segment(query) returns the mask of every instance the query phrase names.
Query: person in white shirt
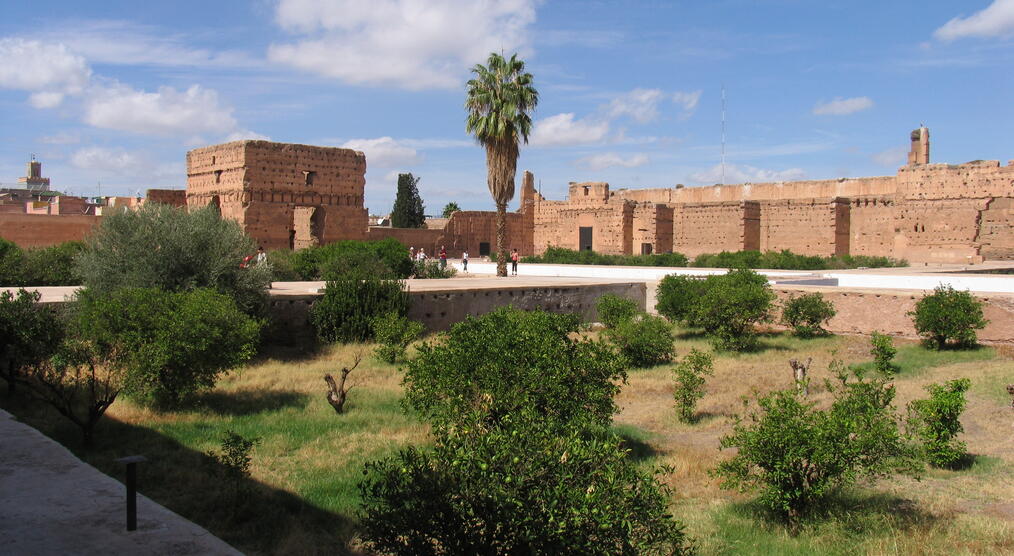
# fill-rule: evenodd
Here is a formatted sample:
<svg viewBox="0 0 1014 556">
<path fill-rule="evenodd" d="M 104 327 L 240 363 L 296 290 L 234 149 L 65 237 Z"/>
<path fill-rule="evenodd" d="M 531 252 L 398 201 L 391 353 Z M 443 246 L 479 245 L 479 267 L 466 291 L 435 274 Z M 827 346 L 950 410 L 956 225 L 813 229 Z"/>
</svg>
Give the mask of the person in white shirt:
<svg viewBox="0 0 1014 556">
<path fill-rule="evenodd" d="M 467 251 L 463 251 L 462 257 L 463 269 L 464 272 L 467 272 L 467 268 L 469 259 L 469 256 Z"/>
</svg>

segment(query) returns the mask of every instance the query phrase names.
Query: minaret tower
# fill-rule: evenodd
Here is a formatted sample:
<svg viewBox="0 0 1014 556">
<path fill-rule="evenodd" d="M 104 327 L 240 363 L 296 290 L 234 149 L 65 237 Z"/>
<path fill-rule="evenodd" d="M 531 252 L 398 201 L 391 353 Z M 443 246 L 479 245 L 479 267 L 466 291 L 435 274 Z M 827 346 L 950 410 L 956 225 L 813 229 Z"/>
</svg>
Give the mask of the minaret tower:
<svg viewBox="0 0 1014 556">
<path fill-rule="evenodd" d="M 923 126 L 911 132 L 911 149 L 908 156 L 908 165 L 913 165 L 928 164 L 929 160 L 930 146 L 929 131 L 927 127 Z"/>
<path fill-rule="evenodd" d="M 37 161 L 33 153 L 31 159 L 27 164 L 27 176 L 18 178 L 18 183 L 26 184 L 26 188 L 36 191 L 48 191 L 50 186 L 50 179 L 42 177 L 41 170 L 41 162 Z"/>
</svg>

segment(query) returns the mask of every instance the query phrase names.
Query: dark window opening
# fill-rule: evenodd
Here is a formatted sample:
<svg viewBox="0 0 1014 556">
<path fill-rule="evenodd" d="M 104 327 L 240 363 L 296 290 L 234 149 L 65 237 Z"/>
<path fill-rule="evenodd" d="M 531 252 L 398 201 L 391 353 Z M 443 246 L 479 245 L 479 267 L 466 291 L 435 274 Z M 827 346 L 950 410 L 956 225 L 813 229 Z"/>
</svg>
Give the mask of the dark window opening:
<svg viewBox="0 0 1014 556">
<path fill-rule="evenodd" d="M 479 256 L 481 257 L 490 256 L 490 242 L 479 242 Z"/>
<path fill-rule="evenodd" d="M 215 173 L 215 182 L 216 184 L 221 183 L 221 180 L 222 170 L 216 170 Z"/>
<path fill-rule="evenodd" d="M 644 255 L 651 255 L 653 250 L 653 245 L 650 243 L 642 243 L 641 246 L 641 254 Z"/>
<path fill-rule="evenodd" d="M 579 227 L 579 250 L 583 251 L 586 250 L 591 251 L 593 248 L 593 227 Z"/>
<path fill-rule="evenodd" d="M 316 172 L 312 171 L 303 171 L 305 183 L 305 185 L 313 185 L 316 174 Z"/>
</svg>

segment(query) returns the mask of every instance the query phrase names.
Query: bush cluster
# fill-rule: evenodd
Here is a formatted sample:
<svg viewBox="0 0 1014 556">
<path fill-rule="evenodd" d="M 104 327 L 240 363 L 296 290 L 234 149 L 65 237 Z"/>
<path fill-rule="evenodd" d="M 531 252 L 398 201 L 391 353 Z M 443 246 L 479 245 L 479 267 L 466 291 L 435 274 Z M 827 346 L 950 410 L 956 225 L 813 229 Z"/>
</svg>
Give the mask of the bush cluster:
<svg viewBox="0 0 1014 556">
<path fill-rule="evenodd" d="M 899 370 L 897 365 L 892 362 L 897 353 L 897 348 L 894 347 L 892 338 L 888 335 L 882 334 L 875 330 L 871 336 L 871 354 L 874 358 L 874 366 L 876 370 L 888 376 L 896 374 Z"/>
<path fill-rule="evenodd" d="M 723 487 L 741 490 L 759 490 L 761 502 L 788 520 L 792 530 L 796 531 L 801 520 L 823 498 L 837 489 L 854 484 L 860 476 L 873 478 L 897 471 L 916 473 L 921 468 L 919 454 L 911 448 L 899 430 L 893 403 L 895 392 L 885 378 L 864 379 L 860 374 L 850 376 L 841 361 L 834 361 L 830 367 L 837 380 L 825 382 L 834 399 L 827 409 L 818 408 L 815 403 L 806 401 L 796 389 L 777 391 L 758 399 L 754 410 L 744 418 L 738 418 L 732 433 L 721 439 L 721 448 L 737 448 L 736 456 L 719 464 L 714 473 L 721 478 Z"/>
<path fill-rule="evenodd" d="M 607 255 L 588 250 L 581 251 L 551 246 L 541 255 L 523 257 L 521 262 L 532 263 L 565 264 L 631 266 L 686 267 L 688 262 L 687 257 L 679 253 L 663 253 L 648 255 Z"/>
<path fill-rule="evenodd" d="M 775 297 L 764 276 L 748 269 L 737 269 L 721 275 L 714 275 L 704 278 L 670 275 L 660 281 L 657 292 L 657 311 L 674 322 L 679 322 L 688 327 L 704 329 L 717 349 L 730 350 L 747 350 L 755 347 L 757 336 L 753 329 L 755 324 L 769 321 L 772 304 Z"/>
<path fill-rule="evenodd" d="M 319 340 L 326 343 L 339 342 L 360 342 L 374 339 L 373 318 L 393 312 L 400 316 L 407 315 L 410 299 L 404 282 L 366 277 L 361 279 L 357 277 L 343 277 L 327 282 L 322 297 L 310 307 L 310 320 L 316 331 Z"/>
<path fill-rule="evenodd" d="M 413 268 L 413 274 L 415 278 L 426 279 L 444 279 L 453 277 L 457 274 L 457 270 L 453 267 L 449 265 L 442 269 L 438 260 L 426 260 L 424 261 L 415 261 Z"/>
<path fill-rule="evenodd" d="M 64 325 L 54 310 L 50 307 L 39 304 L 41 296 L 38 292 L 21 289 L 16 294 L 6 291 L 0 292 L 0 371 L 7 382 L 10 391 L 14 391 L 22 369 L 35 365 L 51 355 L 64 337 Z"/>
<path fill-rule="evenodd" d="M 826 335 L 827 331 L 823 327 L 829 320 L 835 316 L 836 311 L 832 303 L 824 299 L 821 293 L 815 292 L 797 297 L 790 297 L 784 304 L 782 315 L 782 322 L 793 329 L 795 335 L 804 338 Z"/>
<path fill-rule="evenodd" d="M 968 291 L 958 291 L 949 285 L 940 285 L 934 289 L 933 293 L 925 296 L 917 302 L 915 310 L 908 314 L 914 318 L 914 326 L 926 345 L 934 349 L 943 349 L 949 345 L 960 348 L 966 348 L 974 346 L 977 340 L 976 330 L 984 328 L 988 322 L 983 316 L 982 303 L 974 298 Z"/>
<path fill-rule="evenodd" d="M 966 456 L 966 446 L 956 436 L 964 430 L 959 419 L 966 406 L 965 392 L 970 388 L 970 380 L 966 378 L 947 381 L 944 385 L 932 384 L 925 386 L 930 395 L 929 399 L 915 400 L 909 404 L 907 424 L 911 433 L 918 438 L 927 461 L 935 467 L 952 467 L 960 463 Z"/>
<path fill-rule="evenodd" d="M 633 367 L 642 368 L 654 366 L 671 361 L 675 355 L 673 332 L 673 325 L 661 317 L 645 314 L 622 321 L 614 327 L 605 331 L 606 337 L 618 348 L 620 353 Z"/>
<path fill-rule="evenodd" d="M 574 337 L 579 324 L 575 316 L 504 308 L 455 324 L 445 338 L 422 345 L 405 367 L 406 406 L 431 422 L 435 440 L 432 451 L 408 448 L 389 458 L 368 464 L 360 486 L 362 535 L 369 549 L 395 554 L 585 553 L 590 554 L 685 553 L 690 550 L 681 525 L 667 514 L 667 489 L 654 477 L 639 470 L 609 428 L 617 407 L 613 399 L 626 375 L 623 361 L 607 343 Z"/>
<path fill-rule="evenodd" d="M 678 418 L 687 424 L 694 420 L 696 403 L 704 396 L 704 388 L 707 376 L 713 375 L 714 368 L 713 357 L 709 354 L 693 348 L 674 368 L 675 380 L 674 396 Z"/>
<path fill-rule="evenodd" d="M 409 319 L 395 312 L 391 312 L 374 317 L 372 323 L 374 338 L 379 345 L 376 349 L 376 354 L 381 360 L 391 364 L 396 363 L 398 359 L 403 358 L 409 344 L 419 338 L 424 329 L 423 324 Z"/>
<path fill-rule="evenodd" d="M 599 321 L 608 328 L 615 328 L 623 322 L 631 320 L 639 312 L 637 304 L 633 301 L 619 296 L 615 294 L 605 294 L 597 299 L 596 308 Z"/>
<path fill-rule="evenodd" d="M 413 262 L 409 256 L 407 247 L 391 237 L 378 241 L 366 241 L 344 240 L 325 245 L 305 248 L 291 254 L 291 268 L 303 280 L 327 280 L 330 272 L 344 260 L 366 261 L 373 260 L 383 265 L 391 274 L 391 278 L 403 279 L 411 276 L 413 272 Z"/>
<path fill-rule="evenodd" d="M 787 270 L 828 270 L 835 269 L 895 267 L 907 266 L 907 261 L 886 257 L 859 255 L 839 255 L 827 257 L 797 254 L 787 250 L 762 252 L 756 251 L 722 252 L 715 254 L 702 254 L 695 257 L 691 267 L 720 268 L 782 269 Z"/>
<path fill-rule="evenodd" d="M 74 258 L 85 249 L 84 242 L 71 241 L 48 247 L 23 250 L 13 243 L 0 238 L 0 286 L 64 286 L 81 285 L 81 280 L 75 270 Z"/>
</svg>

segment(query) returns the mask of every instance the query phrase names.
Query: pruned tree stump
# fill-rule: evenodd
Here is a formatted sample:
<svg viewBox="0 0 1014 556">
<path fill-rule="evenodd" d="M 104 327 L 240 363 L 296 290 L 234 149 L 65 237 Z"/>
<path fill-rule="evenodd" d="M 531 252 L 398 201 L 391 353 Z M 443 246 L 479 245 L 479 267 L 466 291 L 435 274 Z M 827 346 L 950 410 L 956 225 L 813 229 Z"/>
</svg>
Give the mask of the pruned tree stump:
<svg viewBox="0 0 1014 556">
<path fill-rule="evenodd" d="M 807 373 L 809 368 L 812 363 L 812 358 L 808 358 L 804 364 L 795 359 L 790 359 L 789 364 L 793 371 L 793 376 L 797 389 L 804 397 L 808 397 L 808 388 Z"/>
</svg>

